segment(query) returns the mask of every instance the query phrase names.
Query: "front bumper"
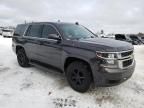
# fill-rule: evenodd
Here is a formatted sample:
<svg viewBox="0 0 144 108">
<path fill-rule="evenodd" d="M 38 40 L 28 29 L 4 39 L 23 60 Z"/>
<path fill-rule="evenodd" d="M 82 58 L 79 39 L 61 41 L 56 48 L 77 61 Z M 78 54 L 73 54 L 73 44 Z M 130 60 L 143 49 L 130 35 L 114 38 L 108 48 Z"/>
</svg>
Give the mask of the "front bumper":
<svg viewBox="0 0 144 108">
<path fill-rule="evenodd" d="M 101 86 L 99 87 L 106 86 L 104 87 L 108 86 L 112 86 L 117 85 L 125 81 L 131 77 L 135 69 L 135 60 L 132 65 L 128 67 L 123 69 L 117 68 L 110 68 L 102 67 L 98 68 L 96 64 L 95 67 L 93 69 L 94 82 L 96 86 Z"/>
</svg>

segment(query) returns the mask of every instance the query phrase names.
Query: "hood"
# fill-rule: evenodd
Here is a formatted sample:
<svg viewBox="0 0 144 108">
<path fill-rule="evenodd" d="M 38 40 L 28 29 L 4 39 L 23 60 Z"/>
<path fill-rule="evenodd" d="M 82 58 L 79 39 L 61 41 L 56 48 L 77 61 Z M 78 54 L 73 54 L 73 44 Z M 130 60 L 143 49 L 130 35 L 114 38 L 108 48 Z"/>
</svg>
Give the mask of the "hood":
<svg viewBox="0 0 144 108">
<path fill-rule="evenodd" d="M 120 41 L 112 39 L 100 38 L 89 38 L 87 39 L 81 39 L 76 41 L 74 45 L 77 47 L 81 47 L 82 49 L 82 47 L 90 50 L 99 51 L 112 52 L 116 52 L 123 51 L 132 50 L 133 48 L 132 44 L 131 44 L 127 42 Z"/>
</svg>

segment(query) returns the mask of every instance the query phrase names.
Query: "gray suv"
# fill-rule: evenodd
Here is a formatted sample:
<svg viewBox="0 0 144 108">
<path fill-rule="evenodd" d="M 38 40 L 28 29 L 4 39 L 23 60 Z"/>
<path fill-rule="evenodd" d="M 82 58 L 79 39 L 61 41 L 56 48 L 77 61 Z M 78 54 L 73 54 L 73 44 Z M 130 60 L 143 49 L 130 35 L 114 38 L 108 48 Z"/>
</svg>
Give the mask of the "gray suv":
<svg viewBox="0 0 144 108">
<path fill-rule="evenodd" d="M 131 77 L 135 69 L 134 50 L 133 46 L 129 43 L 111 39 L 105 39 L 97 38 L 94 33 L 93 33 L 85 27 L 77 23 L 75 24 L 71 23 L 49 22 L 36 22 L 38 23 L 19 24 L 16 28 L 12 41 L 13 41 L 12 45 L 13 49 L 16 54 L 19 65 L 23 67 L 27 67 L 34 64 L 49 68 L 51 67 L 58 70 L 66 76 L 68 82 L 73 89 L 79 92 L 86 92 L 89 88 L 93 82 L 96 86 L 110 86 L 117 85 L 125 81 Z"/>
</svg>

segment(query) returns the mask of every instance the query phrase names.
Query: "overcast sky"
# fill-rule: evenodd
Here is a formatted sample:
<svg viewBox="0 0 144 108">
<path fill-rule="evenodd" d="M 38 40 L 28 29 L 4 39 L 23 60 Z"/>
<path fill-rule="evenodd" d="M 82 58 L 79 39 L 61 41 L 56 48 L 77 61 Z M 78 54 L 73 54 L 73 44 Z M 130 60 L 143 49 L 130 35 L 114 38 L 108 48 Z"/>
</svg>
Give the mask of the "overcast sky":
<svg viewBox="0 0 144 108">
<path fill-rule="evenodd" d="M 74 22 L 78 21 L 81 24 L 89 28 L 93 31 L 96 32 L 102 29 L 106 32 L 111 33 L 111 32 L 118 33 L 131 33 L 144 32 L 144 0 L 0 0 L 0 26 L 15 25 L 20 23 L 24 23 L 25 20 L 29 22 L 34 21 L 55 21 L 60 20 L 63 22 Z"/>
</svg>

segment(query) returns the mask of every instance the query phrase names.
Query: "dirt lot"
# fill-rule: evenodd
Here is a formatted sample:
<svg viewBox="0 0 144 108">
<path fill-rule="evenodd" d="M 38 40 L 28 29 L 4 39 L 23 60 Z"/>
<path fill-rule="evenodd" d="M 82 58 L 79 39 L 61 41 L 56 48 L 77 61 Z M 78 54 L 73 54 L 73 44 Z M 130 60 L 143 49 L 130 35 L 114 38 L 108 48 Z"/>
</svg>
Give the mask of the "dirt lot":
<svg viewBox="0 0 144 108">
<path fill-rule="evenodd" d="M 144 52 L 144 46 L 135 46 L 136 69 L 131 79 L 130 79 L 124 83 L 118 86 L 105 88 L 96 88 L 90 89 L 87 93 L 81 94 L 71 89 L 66 80 L 65 77 L 50 70 L 47 71 L 36 67 L 24 68 L 20 67 L 17 62 L 16 56 L 13 52 L 11 48 L 11 39 L 3 38 L 0 35 L 0 108 L 100 108 L 144 108 Z"/>
</svg>

